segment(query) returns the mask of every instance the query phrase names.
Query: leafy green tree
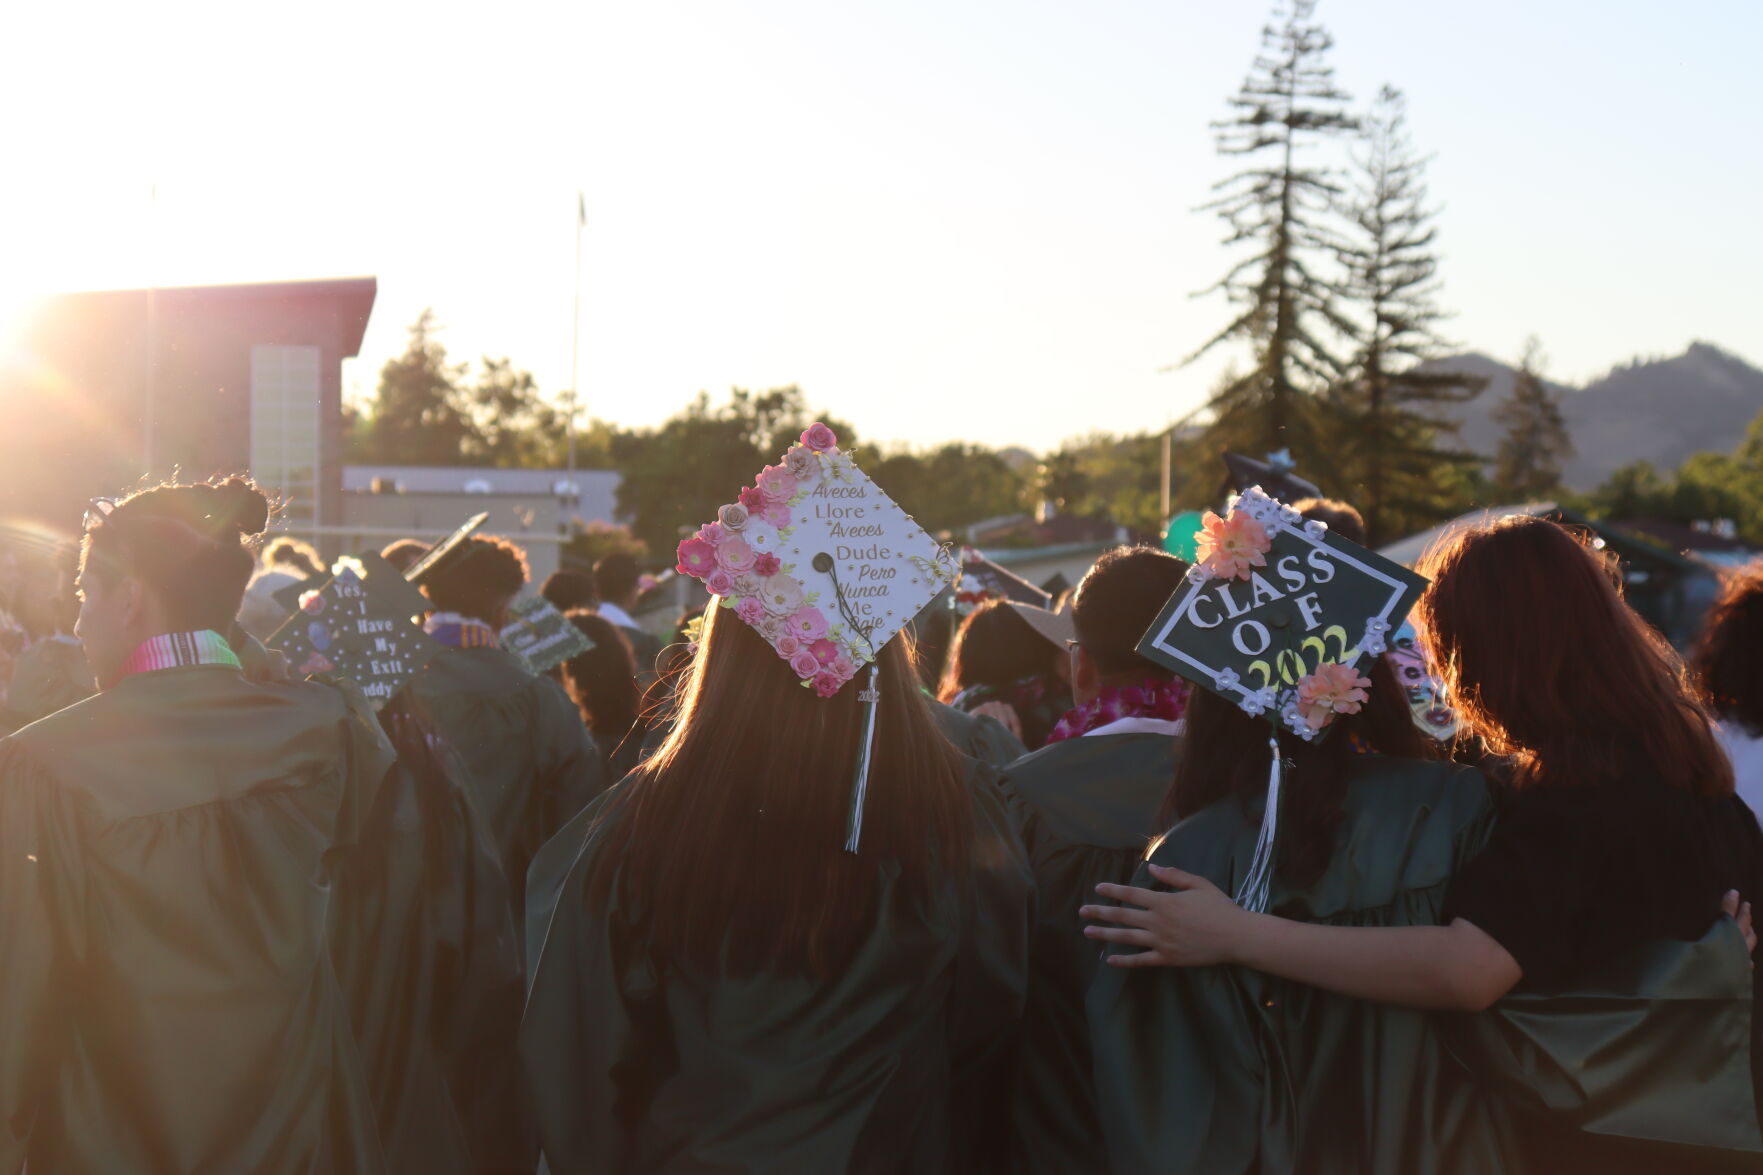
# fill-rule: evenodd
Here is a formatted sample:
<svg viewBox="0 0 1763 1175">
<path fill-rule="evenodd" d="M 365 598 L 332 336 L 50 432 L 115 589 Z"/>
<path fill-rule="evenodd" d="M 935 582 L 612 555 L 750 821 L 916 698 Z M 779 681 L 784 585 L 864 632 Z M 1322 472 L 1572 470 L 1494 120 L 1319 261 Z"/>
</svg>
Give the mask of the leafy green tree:
<svg viewBox="0 0 1763 1175">
<path fill-rule="evenodd" d="M 553 468 L 563 465 L 560 450 L 566 439 L 565 414 L 543 399 L 532 374 L 515 368 L 510 360 L 484 358 L 474 381 L 456 390 L 456 399 L 474 434 L 465 441 L 463 457 L 470 463 L 503 468 Z"/>
<path fill-rule="evenodd" d="M 1590 497 L 1589 506 L 1597 517 L 1617 521 L 1666 516 L 1671 488 L 1649 461 L 1637 461 L 1616 469 Z"/>
<path fill-rule="evenodd" d="M 1226 246 L 1248 245 L 1253 250 L 1205 293 L 1222 291 L 1238 314 L 1185 362 L 1190 362 L 1228 340 L 1248 344 L 1255 353 L 1254 367 L 1212 395 L 1213 442 L 1269 450 L 1290 447 L 1303 459 L 1317 449 L 1316 398 L 1344 369 L 1332 336 L 1353 334 L 1353 324 L 1336 309 L 1336 288 L 1323 270 L 1336 246 L 1325 219 L 1339 188 L 1329 168 L 1301 160 L 1300 151 L 1357 127 L 1326 58 L 1333 37 L 1312 19 L 1316 0 L 1293 0 L 1263 32 L 1263 49 L 1231 104 L 1234 116 L 1216 125 L 1219 154 L 1246 160 L 1246 169 L 1214 186 L 1219 196 L 1203 208 L 1216 212 L 1229 226 Z"/>
<path fill-rule="evenodd" d="M 1505 430 L 1496 452 L 1495 481 L 1506 493 L 1535 498 L 1549 493 L 1558 488 L 1565 461 L 1573 455 L 1573 447 L 1558 403 L 1541 376 L 1543 358 L 1539 342 L 1533 337 L 1527 341 L 1510 397 L 1495 407 L 1492 417 Z"/>
<path fill-rule="evenodd" d="M 1342 483 L 1356 487 L 1350 495 L 1365 517 L 1369 543 L 1375 546 L 1460 512 L 1451 466 L 1476 464 L 1477 456 L 1446 444 L 1458 427 L 1440 414 L 1439 407 L 1472 398 L 1486 385 L 1484 379 L 1421 366 L 1451 350 L 1437 330 L 1445 315 L 1438 305 L 1438 260 L 1433 248 L 1437 233 L 1424 182 L 1426 158 L 1416 155 L 1406 132 L 1405 101 L 1398 89 L 1385 85 L 1362 125 L 1358 150 L 1352 152 L 1353 182 L 1345 209 L 1353 231 L 1339 243 L 1338 255 L 1346 275 L 1342 293 L 1364 318 L 1352 370 L 1331 394 L 1334 465 Z"/>
<path fill-rule="evenodd" d="M 881 453 L 865 466 L 867 473 L 930 533 L 960 535 L 975 522 L 1022 512 L 1026 485 L 1020 473 L 1000 454 L 978 445 L 954 442 L 920 452 L 904 449 Z"/>
<path fill-rule="evenodd" d="M 459 385 L 465 367 L 448 363 L 446 349 L 435 336 L 439 328 L 432 309 L 425 309 L 410 329 L 406 351 L 383 366 L 377 392 L 355 423 L 352 459 L 383 464 L 434 465 L 459 465 L 472 447 L 482 444 L 482 437 L 460 405 Z"/>
<path fill-rule="evenodd" d="M 584 522 L 578 518 L 573 520 L 571 536 L 561 549 L 561 563 L 566 566 L 588 571 L 600 559 L 615 553 L 629 554 L 640 563 L 648 562 L 650 551 L 648 545 L 634 535 L 628 526 L 599 520 Z"/>
</svg>

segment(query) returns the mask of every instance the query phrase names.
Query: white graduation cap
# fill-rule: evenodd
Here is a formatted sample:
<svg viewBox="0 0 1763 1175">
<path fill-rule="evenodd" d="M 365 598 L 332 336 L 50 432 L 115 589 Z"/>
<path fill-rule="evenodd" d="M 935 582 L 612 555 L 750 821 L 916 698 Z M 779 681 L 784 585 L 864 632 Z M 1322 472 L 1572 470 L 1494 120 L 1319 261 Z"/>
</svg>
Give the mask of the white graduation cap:
<svg viewBox="0 0 1763 1175">
<path fill-rule="evenodd" d="M 764 467 L 754 482 L 678 548 L 678 572 L 700 579 L 720 604 L 762 634 L 803 683 L 821 697 L 831 697 L 862 670 L 873 674 L 877 654 L 931 598 L 954 582 L 959 570 L 955 560 L 838 448 L 834 431 L 817 421 L 775 465 Z M 872 684 L 861 696 L 868 706 L 847 848 L 856 851 L 878 696 Z"/>
</svg>

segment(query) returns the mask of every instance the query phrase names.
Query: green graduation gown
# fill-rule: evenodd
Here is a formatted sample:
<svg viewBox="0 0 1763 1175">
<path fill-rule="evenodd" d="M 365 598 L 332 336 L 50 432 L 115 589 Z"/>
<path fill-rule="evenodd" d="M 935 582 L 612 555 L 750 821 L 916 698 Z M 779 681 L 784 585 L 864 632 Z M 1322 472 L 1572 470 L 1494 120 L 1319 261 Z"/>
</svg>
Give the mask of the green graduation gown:
<svg viewBox="0 0 1763 1175">
<path fill-rule="evenodd" d="M 55 636 L 36 642 L 19 655 L 0 715 L 0 733 L 10 733 L 90 696 L 95 687 L 83 650 L 77 641 L 67 637 Z"/>
<path fill-rule="evenodd" d="M 607 779 L 598 752 L 573 703 L 556 682 L 530 674 L 514 655 L 498 647 L 447 648 L 404 686 L 414 707 L 428 716 L 460 754 L 469 770 L 474 803 L 487 822 L 518 913 L 522 908 L 526 869 L 536 850 L 606 787 Z"/>
<path fill-rule="evenodd" d="M 1027 747 L 996 719 L 974 715 L 930 698 L 929 704 L 939 729 L 956 748 L 968 757 L 1000 767 L 1006 766 L 1027 753 Z"/>
<path fill-rule="evenodd" d="M 531 983 L 520 1048 L 553 1175 L 606 1172 L 741 1175 L 810 1172 L 969 1173 L 986 1167 L 1002 1126 L 998 1093 L 1006 1086 L 1026 973 L 1026 943 L 1034 896 L 1021 853 L 990 778 L 972 781 L 976 834 L 972 869 L 929 911 L 909 910 L 885 887 L 873 929 L 844 972 L 830 983 L 774 974 L 743 978 L 690 973 L 656 958 L 645 947 L 641 914 L 617 902 L 606 912 L 590 909 L 584 895 L 586 871 L 606 822 L 590 821 L 562 883 Z M 620 785 L 598 802 L 594 815 L 614 822 L 630 789 Z"/>
<path fill-rule="evenodd" d="M 1451 1061 L 1436 1020 L 1424 1011 L 1364 1002 L 1241 968 L 1121 969 L 1098 967 L 1087 998 L 1099 1112 L 1113 1171 L 1153 1174 L 1250 1172 L 1359 1173 L 1504 1172 L 1495 1113 Z M 1453 872 L 1484 843 L 1494 811 L 1483 776 L 1468 767 L 1367 756 L 1354 762 L 1333 860 L 1317 882 L 1294 892 L 1275 879 L 1268 909 L 1288 917 L 1343 926 L 1435 925 Z M 1252 858 L 1261 815 L 1229 797 L 1177 824 L 1149 859 L 1201 875 L 1234 893 Z M 1142 869 L 1132 884 L 1159 888 Z"/>
<path fill-rule="evenodd" d="M 201 665 L 141 673 L 0 741 L 0 939 L 7 953 L 0 989 L 0 1171 L 151 1172 L 370 1173 L 383 1169 L 374 1115 L 326 942 L 333 853 L 354 840 L 392 756 L 378 727 L 332 686 L 316 683 L 253 685 L 230 665 Z"/>
<path fill-rule="evenodd" d="M 389 1170 L 437 1175 L 533 1171 L 538 1145 L 520 1088 L 515 1042 L 524 998 L 523 969 L 509 890 L 486 826 L 469 799 L 469 775 L 454 749 L 403 708 L 401 694 L 380 714 L 399 756 L 366 820 L 359 846 L 340 862 L 330 941 L 375 1104 Z"/>
<path fill-rule="evenodd" d="M 1156 814 L 1171 785 L 1179 740 L 1169 733 L 1099 733 L 1052 743 L 1007 768 L 1002 785 L 1011 816 L 1027 853 L 1038 891 L 1028 993 L 1011 1113 L 1012 1172 L 1081 1173 L 1104 1169 L 1105 1159 L 1096 1108 L 1084 998 L 1100 956 L 1099 946 L 1083 936 L 1078 907 L 1094 900 L 1096 883 L 1129 881 L 1153 835 Z"/>
</svg>

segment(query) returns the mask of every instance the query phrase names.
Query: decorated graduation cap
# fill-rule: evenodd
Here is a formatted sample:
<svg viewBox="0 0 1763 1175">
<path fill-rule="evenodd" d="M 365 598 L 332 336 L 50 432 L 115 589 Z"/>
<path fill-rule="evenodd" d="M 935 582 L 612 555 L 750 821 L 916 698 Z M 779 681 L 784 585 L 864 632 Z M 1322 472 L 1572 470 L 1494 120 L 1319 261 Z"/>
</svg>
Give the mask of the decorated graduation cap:
<svg viewBox="0 0 1763 1175">
<path fill-rule="evenodd" d="M 298 674 L 334 673 L 352 679 L 377 709 L 382 707 L 405 682 L 434 658 L 441 646 L 422 630 L 416 619 L 429 607 L 426 597 L 387 562 L 372 553 L 339 562 L 336 572 L 316 588 L 302 587 L 292 616 L 267 642 L 284 653 Z"/>
<path fill-rule="evenodd" d="M 969 614 L 980 604 L 990 599 L 1000 599 L 1050 610 L 1054 599 L 1050 593 L 995 563 L 976 548 L 963 547 L 960 558 L 960 580 L 952 600 L 953 608 L 963 615 Z"/>
<path fill-rule="evenodd" d="M 451 534 L 437 543 L 403 574 L 411 584 L 422 585 L 433 572 L 456 557 L 465 546 L 469 538 L 485 525 L 489 518 L 488 512 L 482 512 L 469 519 Z"/>
<path fill-rule="evenodd" d="M 1361 671 L 1371 658 L 1381 655 L 1427 583 L 1412 571 L 1329 532 L 1323 522 L 1303 519 L 1295 510 L 1251 486 L 1233 500 L 1225 518 L 1208 512 L 1198 535 L 1198 561 L 1137 646 L 1142 655 L 1270 723 L 1272 763 L 1265 813 L 1252 864 L 1235 899 L 1248 910 L 1266 909 L 1283 765 L 1277 737 L 1282 729 L 1308 742 L 1326 736 L 1337 715 L 1358 712 L 1372 683 Z"/>
<path fill-rule="evenodd" d="M 578 626 L 542 596 L 534 596 L 513 606 L 508 613 L 508 622 L 498 633 L 502 648 L 521 658 L 535 675 L 542 675 L 555 666 L 593 649 L 596 645 Z"/>
<path fill-rule="evenodd" d="M 1231 452 L 1224 453 L 1222 458 L 1227 470 L 1227 483 L 1230 490 L 1240 493 L 1254 487 L 1278 499 L 1289 501 L 1323 496 L 1319 487 L 1296 474 L 1296 465 L 1288 449 L 1269 453 L 1264 461 Z"/>
<path fill-rule="evenodd" d="M 860 697 L 866 706 L 845 847 L 854 852 L 858 847 L 879 695 L 873 684 L 879 651 L 931 598 L 954 582 L 959 572 L 953 559 L 838 447 L 834 431 L 818 421 L 780 458 L 678 548 L 678 572 L 701 580 L 720 605 L 760 633 L 806 687 L 822 698 L 833 696 L 861 672 L 870 678 Z"/>
</svg>

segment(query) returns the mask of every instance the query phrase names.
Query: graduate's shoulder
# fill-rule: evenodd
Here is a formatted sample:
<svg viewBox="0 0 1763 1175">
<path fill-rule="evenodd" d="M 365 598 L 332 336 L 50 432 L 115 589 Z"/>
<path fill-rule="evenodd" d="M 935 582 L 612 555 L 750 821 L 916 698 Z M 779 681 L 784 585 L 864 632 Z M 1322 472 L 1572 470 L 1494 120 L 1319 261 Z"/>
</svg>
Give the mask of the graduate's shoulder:
<svg viewBox="0 0 1763 1175">
<path fill-rule="evenodd" d="M 1172 782 L 1179 740 L 1164 734 L 1142 732 L 1085 736 L 1049 744 L 1005 767 L 999 786 L 1020 825 L 1035 824 L 1039 835 L 1070 844 L 1116 848 L 1143 844 L 1151 834 L 1153 819 Z"/>
<path fill-rule="evenodd" d="M 1447 760 L 1414 760 L 1367 754 L 1355 760 L 1346 798 L 1346 808 L 1357 815 L 1372 817 L 1381 814 L 1404 815 L 1418 810 L 1453 827 L 1482 821 L 1492 803 L 1492 794 L 1486 777 L 1476 768 Z"/>
</svg>

